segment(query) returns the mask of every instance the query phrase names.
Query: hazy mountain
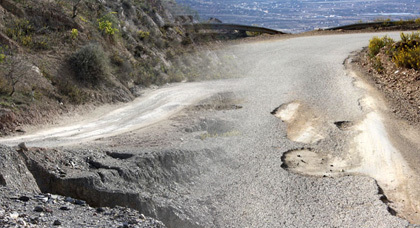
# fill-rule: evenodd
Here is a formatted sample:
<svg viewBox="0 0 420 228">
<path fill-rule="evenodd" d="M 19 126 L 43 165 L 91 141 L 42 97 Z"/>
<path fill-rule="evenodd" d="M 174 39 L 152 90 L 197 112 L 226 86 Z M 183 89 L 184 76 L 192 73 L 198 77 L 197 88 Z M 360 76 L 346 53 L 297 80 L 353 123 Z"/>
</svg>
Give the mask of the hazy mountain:
<svg viewBox="0 0 420 228">
<path fill-rule="evenodd" d="M 394 20 L 415 18 L 420 16 L 420 1 L 418 0 L 326 0 L 217 0 L 177 0 L 177 2 L 198 11 L 201 19 L 205 20 L 211 17 L 215 17 L 226 23 L 252 24 L 290 32 L 298 32 L 317 28 L 330 27 L 353 23 L 360 21 L 372 21 L 376 19 L 385 19 L 389 18 Z"/>
</svg>

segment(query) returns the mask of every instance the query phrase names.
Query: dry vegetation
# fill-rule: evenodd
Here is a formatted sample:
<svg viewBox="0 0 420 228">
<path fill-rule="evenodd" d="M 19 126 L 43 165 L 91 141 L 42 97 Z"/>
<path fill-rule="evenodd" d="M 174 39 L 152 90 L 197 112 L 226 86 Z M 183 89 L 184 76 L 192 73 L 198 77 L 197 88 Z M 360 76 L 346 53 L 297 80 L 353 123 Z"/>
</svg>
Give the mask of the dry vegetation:
<svg viewBox="0 0 420 228">
<path fill-rule="evenodd" d="M 409 34 L 401 33 L 401 41 L 395 41 L 387 36 L 383 37 L 373 37 L 370 41 L 368 48 L 361 55 L 359 61 L 356 61 L 361 67 L 368 74 L 375 84 L 378 89 L 382 91 L 391 103 L 392 111 L 400 118 L 408 120 L 412 123 L 420 123 L 420 69 L 420 32 L 407 33 Z"/>
<path fill-rule="evenodd" d="M 194 36 L 183 29 L 176 21 L 160 0 L 130 0 L 108 1 L 82 0 L 1 0 L 0 5 L 0 131 L 3 134 L 16 130 L 18 125 L 22 124 L 42 122 L 46 117 L 71 110 L 72 106 L 87 103 L 99 103 L 132 100 L 142 87 L 186 80 L 197 80 L 199 73 L 203 74 L 202 68 L 208 69 L 220 63 L 220 59 L 215 63 L 210 55 L 196 52 L 199 48 L 195 45 Z M 221 77 L 219 72 L 209 72 L 204 78 Z"/>
</svg>

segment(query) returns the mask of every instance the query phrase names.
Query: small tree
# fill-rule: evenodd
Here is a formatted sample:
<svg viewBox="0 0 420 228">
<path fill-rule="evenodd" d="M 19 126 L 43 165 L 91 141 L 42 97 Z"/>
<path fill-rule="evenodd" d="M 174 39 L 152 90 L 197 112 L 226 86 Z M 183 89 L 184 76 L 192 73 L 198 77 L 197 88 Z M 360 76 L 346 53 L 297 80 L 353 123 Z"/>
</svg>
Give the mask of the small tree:
<svg viewBox="0 0 420 228">
<path fill-rule="evenodd" d="M 22 80 L 25 74 L 30 70 L 30 66 L 23 61 L 20 57 L 8 56 L 4 58 L 4 59 L 0 64 L 1 68 L 0 73 L 1 80 L 0 78 L 1 93 L 5 93 L 10 96 L 13 96 L 16 91 L 17 85 L 22 82 Z"/>
</svg>

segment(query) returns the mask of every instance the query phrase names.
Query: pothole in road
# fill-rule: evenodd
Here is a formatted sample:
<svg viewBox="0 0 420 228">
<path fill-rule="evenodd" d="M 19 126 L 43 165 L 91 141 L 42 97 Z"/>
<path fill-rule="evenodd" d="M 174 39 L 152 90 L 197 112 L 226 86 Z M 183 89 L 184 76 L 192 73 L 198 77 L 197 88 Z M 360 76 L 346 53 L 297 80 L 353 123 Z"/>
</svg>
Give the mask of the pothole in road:
<svg viewBox="0 0 420 228">
<path fill-rule="evenodd" d="M 207 137 L 212 137 L 227 135 L 231 135 L 231 133 L 238 131 L 234 129 L 234 124 L 232 121 L 216 118 L 201 118 L 194 126 L 185 128 L 184 131 L 188 133 L 197 132 L 203 132 L 202 136 L 203 135 L 207 135 Z M 237 135 L 236 133 L 234 134 Z"/>
<path fill-rule="evenodd" d="M 222 134 L 231 131 L 233 128 L 233 124 L 230 122 L 225 120 L 215 119 L 203 119 L 197 127 L 202 131 L 206 131 L 210 134 Z"/>
<path fill-rule="evenodd" d="M 218 111 L 227 110 L 232 110 L 241 109 L 242 107 L 243 106 L 238 104 L 241 103 L 241 99 L 237 98 L 234 93 L 230 92 L 225 92 L 223 93 L 219 93 L 208 98 L 202 101 L 198 104 L 194 106 L 193 106 L 189 109 L 193 111 L 214 110 Z"/>
<path fill-rule="evenodd" d="M 319 141 L 324 138 L 325 132 L 325 127 L 322 126 L 323 122 L 320 117 L 314 114 L 313 110 L 312 110 L 307 106 L 302 103 L 297 101 L 295 101 L 288 103 L 284 104 L 274 109 L 271 113 L 273 115 L 287 123 L 287 137 L 291 140 L 296 142 L 307 143 L 315 143 Z"/>
<path fill-rule="evenodd" d="M 285 152 L 281 158 L 283 163 L 281 166 L 284 169 L 290 172 L 305 176 L 328 177 L 340 177 L 345 176 L 351 174 L 357 174 L 352 171 L 352 167 L 347 164 L 344 160 L 330 157 L 321 153 L 317 152 L 310 148 L 302 148 Z M 378 185 L 378 195 L 380 195 L 380 199 L 387 207 L 388 212 L 393 215 L 397 215 L 397 213 L 391 206 L 392 202 L 388 199 L 381 187 Z"/>
<path fill-rule="evenodd" d="M 338 122 L 334 122 L 334 123 L 338 129 L 343 130 L 341 131 L 346 131 L 352 129 L 350 128 L 354 126 L 354 122 L 350 121 L 336 121 Z"/>
<path fill-rule="evenodd" d="M 347 167 L 344 161 L 340 159 L 331 157 L 327 155 L 317 152 L 310 148 L 302 148 L 285 152 L 281 158 L 283 163 L 281 167 L 291 172 L 303 175 L 313 176 L 328 177 L 342 176 L 345 172 L 345 167 Z"/>
</svg>

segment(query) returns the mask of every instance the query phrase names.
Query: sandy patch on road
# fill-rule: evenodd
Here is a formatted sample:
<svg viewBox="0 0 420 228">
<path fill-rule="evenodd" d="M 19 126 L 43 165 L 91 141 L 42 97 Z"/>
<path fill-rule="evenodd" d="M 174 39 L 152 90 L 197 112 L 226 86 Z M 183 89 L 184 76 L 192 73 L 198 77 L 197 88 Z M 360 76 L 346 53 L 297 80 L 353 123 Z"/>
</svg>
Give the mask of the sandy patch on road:
<svg viewBox="0 0 420 228">
<path fill-rule="evenodd" d="M 381 94 L 370 85 L 362 80 L 356 73 L 351 71 L 350 75 L 357 79 L 355 86 L 367 91 L 367 95 L 359 102 L 360 106 L 367 114 L 364 120 L 353 128 L 360 133 L 354 139 L 354 146 L 349 153 L 359 154 L 361 161 L 360 165 L 350 171 L 367 175 L 374 178 L 387 196 L 390 201 L 388 205 L 395 209 L 397 215 L 406 219 L 413 223 L 420 224 L 420 216 L 418 212 L 420 211 L 420 192 L 419 175 L 410 166 L 410 162 L 407 158 L 406 154 L 412 154 L 412 143 L 407 140 L 406 134 L 410 128 L 399 121 L 394 119 L 389 113 L 387 103 Z"/>
<path fill-rule="evenodd" d="M 325 177 L 336 177 L 346 175 L 345 170 L 349 167 L 346 161 L 342 159 L 323 153 L 318 152 L 312 149 L 305 148 L 303 149 L 292 150 L 284 153 L 282 157 L 283 164 L 282 167 L 287 170 L 289 170 L 302 175 L 318 176 Z"/>
<path fill-rule="evenodd" d="M 284 104 L 275 109 L 272 114 L 287 124 L 287 137 L 293 141 L 307 144 L 308 147 L 287 151 L 282 156 L 282 167 L 292 172 L 304 175 L 323 177 L 338 177 L 346 175 L 366 175 L 375 179 L 388 200 L 383 200 L 390 208 L 392 214 L 395 210 L 397 214 L 413 223 L 420 223 L 419 209 L 420 201 L 420 193 L 419 176 L 410 168 L 409 164 L 400 151 L 406 149 L 407 145 L 402 145 L 401 137 L 394 130 L 402 128 L 394 120 L 386 115 L 388 110 L 386 104 L 380 95 L 370 85 L 360 81 L 354 73 L 350 72 L 350 76 L 356 78 L 354 85 L 366 92 L 365 97 L 359 100 L 359 106 L 366 114 L 363 120 L 355 122 L 351 121 L 342 121 L 331 123 L 320 115 L 316 115 L 314 110 L 301 102 L 295 101 Z M 310 147 L 329 139 L 334 134 L 340 134 L 336 131 L 340 131 L 346 136 L 349 146 L 343 154 L 338 155 L 332 151 L 319 151 Z M 410 137 L 414 140 L 420 138 L 411 132 Z"/>
<path fill-rule="evenodd" d="M 308 107 L 300 102 L 294 101 L 280 106 L 270 113 L 278 118 L 287 123 L 287 137 L 291 140 L 296 142 L 307 143 L 315 143 L 319 141 L 324 138 L 325 131 L 324 133 L 322 126 L 322 122 L 319 117 L 314 114 L 312 110 Z"/>
</svg>

